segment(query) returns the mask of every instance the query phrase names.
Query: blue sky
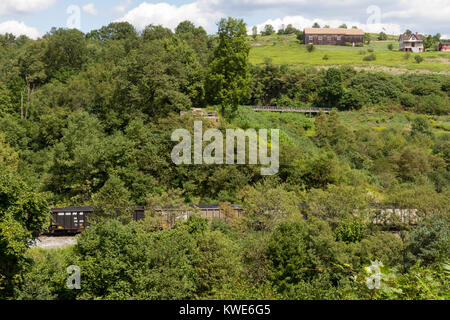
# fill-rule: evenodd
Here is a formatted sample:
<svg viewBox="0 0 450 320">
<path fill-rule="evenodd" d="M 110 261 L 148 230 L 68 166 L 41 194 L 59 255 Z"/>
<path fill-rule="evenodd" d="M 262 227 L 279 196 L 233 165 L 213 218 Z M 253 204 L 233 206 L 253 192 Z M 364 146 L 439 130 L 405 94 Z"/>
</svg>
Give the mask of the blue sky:
<svg viewBox="0 0 450 320">
<path fill-rule="evenodd" d="M 151 23 L 173 28 L 182 20 L 191 20 L 197 25 L 202 25 L 210 34 L 216 31 L 215 23 L 222 17 L 231 16 L 245 19 L 250 29 L 255 25 L 261 30 L 266 23 L 272 23 L 276 28 L 290 23 L 299 28 L 310 27 L 314 21 L 336 27 L 342 23 L 347 23 L 349 27 L 355 25 L 369 32 L 385 31 L 398 34 L 407 28 L 421 33 L 434 34 L 439 32 L 445 37 L 450 37 L 450 0 L 342 0 L 338 1 L 324 0 L 168 0 L 162 1 L 113 0 L 0 0 L 0 33 L 10 32 L 16 34 L 25 34 L 33 38 L 41 36 L 54 27 L 64 27 L 75 26 L 85 33 L 114 21 L 129 21 L 139 30 Z M 69 7 L 72 11 L 68 12 Z"/>
</svg>

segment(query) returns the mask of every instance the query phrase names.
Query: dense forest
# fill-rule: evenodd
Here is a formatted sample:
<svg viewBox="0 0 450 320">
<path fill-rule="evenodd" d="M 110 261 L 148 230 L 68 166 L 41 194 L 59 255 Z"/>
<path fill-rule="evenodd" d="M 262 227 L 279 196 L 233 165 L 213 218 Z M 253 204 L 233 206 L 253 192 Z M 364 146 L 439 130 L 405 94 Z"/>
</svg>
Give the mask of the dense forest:
<svg viewBox="0 0 450 320">
<path fill-rule="evenodd" d="M 323 68 L 279 66 L 268 60 L 258 66 L 248 63 L 250 37 L 242 20 L 222 19 L 214 36 L 186 20 L 173 30 L 151 25 L 138 33 L 129 23 L 114 23 L 85 34 L 75 29 L 55 29 L 36 40 L 6 34 L 0 36 L 0 299 L 450 299 L 450 126 L 450 75 L 428 73 L 406 73 L 402 75 L 356 71 L 351 66 Z M 193 129 L 194 116 L 180 116 L 180 112 L 195 107 L 217 110 L 221 117 L 218 124 L 202 118 L 204 128 L 280 129 L 280 170 L 276 176 L 261 176 L 259 165 L 175 165 L 170 157 L 174 143 L 170 134 L 177 128 Z M 103 215 L 78 237 L 77 245 L 57 250 L 29 249 L 31 239 L 48 226 L 51 207 L 66 205 L 95 205 Z M 219 203 L 226 209 L 231 203 L 241 205 L 245 216 L 209 221 L 194 215 L 170 228 L 150 208 L 144 221 L 130 222 L 128 208 L 137 205 L 181 205 Z M 417 209 L 419 223 L 411 227 L 394 222 L 392 227 L 373 225 L 367 217 L 374 206 L 389 208 Z M 310 117 L 300 114 L 254 113 L 249 105 L 334 108 L 333 112 Z M 82 284 L 80 291 L 66 289 L 67 268 L 71 264 L 81 268 Z M 372 291 L 366 284 L 372 262 L 381 261 L 381 288 Z M 381 115 L 377 126 L 349 125 L 348 116 Z M 400 118 L 405 125 L 395 125 Z"/>
</svg>

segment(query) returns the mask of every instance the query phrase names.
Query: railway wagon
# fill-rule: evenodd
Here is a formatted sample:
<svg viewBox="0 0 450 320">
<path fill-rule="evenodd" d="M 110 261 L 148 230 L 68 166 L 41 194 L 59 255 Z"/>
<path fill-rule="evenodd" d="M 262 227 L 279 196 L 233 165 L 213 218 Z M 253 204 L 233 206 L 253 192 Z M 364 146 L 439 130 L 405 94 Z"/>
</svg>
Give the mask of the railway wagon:
<svg viewBox="0 0 450 320">
<path fill-rule="evenodd" d="M 69 207 L 55 208 L 51 208 L 51 223 L 49 229 L 50 233 L 78 233 L 84 230 L 88 227 L 88 217 L 94 210 L 94 206 L 67 206 Z M 219 204 L 209 204 L 201 205 L 190 205 L 190 209 L 197 207 L 201 212 L 201 217 L 216 218 L 225 218 L 224 214 L 221 210 Z M 167 207 L 163 207 L 165 208 L 154 210 L 166 218 L 168 223 L 171 224 L 175 224 L 175 217 L 186 219 L 193 212 L 189 210 L 180 214 L 179 209 Z M 145 216 L 145 206 L 136 206 L 132 214 L 133 215 L 132 220 L 137 221 L 143 219 Z M 237 216 L 241 216 L 242 210 L 239 206 L 235 205 L 231 206 Z"/>
<path fill-rule="evenodd" d="M 88 217 L 94 210 L 94 206 L 67 206 L 69 207 L 57 208 L 51 208 L 51 222 L 49 230 L 52 233 L 64 232 L 67 233 L 76 233 L 80 232 L 84 230 L 88 227 Z M 137 206 L 133 212 L 133 220 L 137 220 L 142 219 L 145 215 L 145 210 L 143 206 Z"/>
</svg>

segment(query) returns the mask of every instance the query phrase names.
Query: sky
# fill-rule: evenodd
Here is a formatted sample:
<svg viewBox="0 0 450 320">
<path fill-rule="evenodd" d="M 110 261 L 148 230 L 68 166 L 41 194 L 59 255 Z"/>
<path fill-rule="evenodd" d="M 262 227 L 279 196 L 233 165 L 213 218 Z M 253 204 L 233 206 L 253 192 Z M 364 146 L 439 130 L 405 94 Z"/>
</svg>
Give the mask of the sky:
<svg viewBox="0 0 450 320">
<path fill-rule="evenodd" d="M 284 25 L 291 24 L 297 28 L 311 27 L 314 22 L 318 22 L 321 26 L 328 25 L 335 28 L 344 23 L 361 28 L 366 32 L 384 32 L 392 34 L 400 34 L 407 29 L 424 34 L 441 34 L 443 38 L 450 38 L 450 0 L 276 0 L 149 0 L 145 1 L 135 0 L 0 0 L 0 34 L 8 32 L 17 35 L 24 34 L 34 39 L 42 36 L 53 27 L 76 28 L 86 33 L 117 21 L 127 21 L 134 25 L 139 32 L 148 24 L 161 25 L 173 29 L 182 21 L 189 20 L 198 26 L 204 27 L 209 34 L 215 33 L 217 29 L 216 23 L 223 17 L 242 18 L 247 24 L 249 33 L 254 25 L 261 31 L 265 24 L 272 24 L 276 30 Z"/>
</svg>

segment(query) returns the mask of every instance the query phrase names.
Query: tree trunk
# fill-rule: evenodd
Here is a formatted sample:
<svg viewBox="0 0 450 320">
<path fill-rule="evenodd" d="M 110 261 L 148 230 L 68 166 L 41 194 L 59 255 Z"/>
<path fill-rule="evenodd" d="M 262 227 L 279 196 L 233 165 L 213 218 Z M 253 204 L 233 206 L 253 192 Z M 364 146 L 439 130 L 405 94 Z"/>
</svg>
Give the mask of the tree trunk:
<svg viewBox="0 0 450 320">
<path fill-rule="evenodd" d="M 23 107 L 23 91 L 21 91 L 21 102 L 20 106 L 21 118 L 22 119 L 24 118 Z"/>
</svg>

